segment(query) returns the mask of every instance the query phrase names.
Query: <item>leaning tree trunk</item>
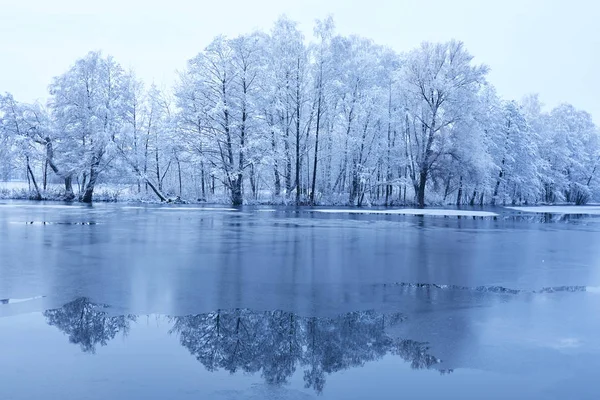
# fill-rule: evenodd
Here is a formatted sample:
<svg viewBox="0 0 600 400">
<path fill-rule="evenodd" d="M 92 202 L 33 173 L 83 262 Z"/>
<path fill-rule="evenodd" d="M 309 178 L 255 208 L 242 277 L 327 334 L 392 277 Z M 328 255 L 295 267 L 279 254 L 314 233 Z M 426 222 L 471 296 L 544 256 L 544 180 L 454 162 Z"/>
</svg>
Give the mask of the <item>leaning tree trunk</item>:
<svg viewBox="0 0 600 400">
<path fill-rule="evenodd" d="M 27 170 L 31 178 L 31 182 L 33 183 L 36 193 L 36 195 L 32 198 L 35 200 L 42 200 L 42 196 L 40 190 L 36 181 L 29 162 L 29 157 L 26 158 Z"/>
<path fill-rule="evenodd" d="M 119 151 L 124 160 L 127 162 L 134 171 L 140 180 L 144 180 L 146 188 L 150 188 L 154 192 L 161 202 L 165 202 L 169 200 L 167 198 L 159 188 L 157 188 L 158 182 L 155 186 L 147 176 L 145 172 L 140 171 L 140 168 L 126 156 L 126 153 L 120 148 L 118 148 Z M 181 175 L 180 177 L 180 193 L 181 191 Z M 178 173 L 181 173 L 180 169 Z"/>
<path fill-rule="evenodd" d="M 46 160 L 47 164 L 52 170 L 56 174 L 64 178 L 65 186 L 65 194 L 64 199 L 71 202 L 75 197 L 72 184 L 72 175 L 70 174 L 67 175 L 61 174 L 58 168 L 54 163 L 54 156 L 53 145 L 52 140 L 48 137 L 45 138 L 46 144 Z"/>
<path fill-rule="evenodd" d="M 92 159 L 92 163 L 90 169 L 90 175 L 86 185 L 82 196 L 80 201 L 84 203 L 92 203 L 94 188 L 99 174 L 100 156 L 94 155 Z"/>
</svg>

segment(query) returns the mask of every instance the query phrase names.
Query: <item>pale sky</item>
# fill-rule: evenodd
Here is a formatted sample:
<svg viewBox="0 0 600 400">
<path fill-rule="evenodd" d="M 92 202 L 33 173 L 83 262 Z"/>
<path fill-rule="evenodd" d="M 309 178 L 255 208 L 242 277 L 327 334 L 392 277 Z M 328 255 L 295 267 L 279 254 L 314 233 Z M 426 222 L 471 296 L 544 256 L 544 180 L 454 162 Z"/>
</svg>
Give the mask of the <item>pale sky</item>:
<svg viewBox="0 0 600 400">
<path fill-rule="evenodd" d="M 10 92 L 20 101 L 45 100 L 51 78 L 64 72 L 77 59 L 93 49 L 112 55 L 126 68 L 132 68 L 147 84 L 153 81 L 160 86 L 171 86 L 176 70 L 184 68 L 186 61 L 202 50 L 218 33 L 232 36 L 258 29 L 268 31 L 281 13 L 299 22 L 306 35 L 312 35 L 313 20 L 333 14 L 338 33 L 363 35 L 400 52 L 410 50 L 423 41 L 445 41 L 453 38 L 464 41 L 476 62 L 487 64 L 491 69 L 489 79 L 504 98 L 518 99 L 529 93 L 539 93 L 542 100 L 549 107 L 568 102 L 591 113 L 600 124 L 600 2 L 593 0 L 377 0 L 251 0 L 208 1 L 202 0 L 0 0 L 0 92 Z"/>
</svg>

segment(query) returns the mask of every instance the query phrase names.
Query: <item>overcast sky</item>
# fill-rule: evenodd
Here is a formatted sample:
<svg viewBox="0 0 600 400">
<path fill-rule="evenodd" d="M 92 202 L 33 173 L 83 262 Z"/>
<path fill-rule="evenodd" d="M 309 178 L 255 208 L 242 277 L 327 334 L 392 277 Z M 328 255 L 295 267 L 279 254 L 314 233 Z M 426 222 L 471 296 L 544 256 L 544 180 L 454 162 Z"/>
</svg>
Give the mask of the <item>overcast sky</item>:
<svg viewBox="0 0 600 400">
<path fill-rule="evenodd" d="M 235 35 L 256 29 L 269 30 L 279 15 L 284 14 L 297 21 L 306 35 L 312 35 L 313 20 L 333 14 L 338 33 L 361 35 L 400 51 L 409 50 L 423 41 L 444 41 L 454 38 L 464 41 L 477 62 L 487 64 L 491 69 L 489 78 L 503 97 L 518 99 L 529 93 L 539 93 L 547 107 L 568 102 L 591 113 L 600 124 L 600 3 L 595 0 L 383 0 L 227 0 L 103 0 L 93 1 L 71 0 L 0 0 L 0 92 L 9 91 L 20 101 L 44 100 L 52 77 L 62 73 L 79 57 L 91 50 L 99 50 L 112 55 L 126 68 L 132 67 L 146 83 L 153 81 L 160 85 L 171 85 L 177 70 L 185 67 L 185 61 L 199 52 L 218 34 Z"/>
</svg>

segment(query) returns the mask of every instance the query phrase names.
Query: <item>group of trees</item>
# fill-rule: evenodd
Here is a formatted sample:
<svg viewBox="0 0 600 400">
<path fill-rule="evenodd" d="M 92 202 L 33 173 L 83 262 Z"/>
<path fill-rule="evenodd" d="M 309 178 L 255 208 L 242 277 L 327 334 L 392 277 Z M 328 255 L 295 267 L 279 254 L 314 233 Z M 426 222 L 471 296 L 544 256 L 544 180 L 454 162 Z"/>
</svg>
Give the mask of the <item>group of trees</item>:
<svg viewBox="0 0 600 400">
<path fill-rule="evenodd" d="M 28 177 L 35 197 L 41 198 L 49 181 L 61 180 L 65 196 L 91 203 L 97 182 L 130 185 L 137 193 L 152 193 L 163 202 L 174 196 L 192 199 L 223 200 L 239 205 L 246 201 L 294 202 L 298 204 L 339 203 L 354 205 L 379 204 L 487 204 L 565 202 L 581 204 L 600 196 L 600 144 L 598 130 L 589 114 L 565 103 L 546 113 L 536 95 L 518 102 L 501 99 L 486 79 L 487 67 L 475 64 L 462 42 L 428 43 L 401 55 L 361 37 L 336 35 L 332 18 L 316 22 L 313 41 L 307 41 L 294 21 L 281 17 L 269 33 L 257 32 L 232 38 L 218 36 L 181 71 L 176 86 L 164 91 L 153 85 L 146 89 L 131 71 L 124 70 L 112 57 L 92 51 L 50 84 L 50 99 L 47 105 L 20 103 L 9 94 L 0 97 L 0 178 Z"/>
</svg>

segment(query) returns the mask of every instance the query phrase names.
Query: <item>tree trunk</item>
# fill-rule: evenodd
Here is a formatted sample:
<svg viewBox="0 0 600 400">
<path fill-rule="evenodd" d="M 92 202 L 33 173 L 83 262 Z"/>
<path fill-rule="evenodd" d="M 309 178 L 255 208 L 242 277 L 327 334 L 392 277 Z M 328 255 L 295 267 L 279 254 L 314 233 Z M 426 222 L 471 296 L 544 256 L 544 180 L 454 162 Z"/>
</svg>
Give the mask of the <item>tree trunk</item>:
<svg viewBox="0 0 600 400">
<path fill-rule="evenodd" d="M 296 80 L 296 161 L 295 181 L 296 193 L 296 205 L 300 205 L 300 133 L 300 110 L 301 106 L 300 101 L 300 57 L 297 61 Z"/>
<path fill-rule="evenodd" d="M 317 115 L 315 137 L 315 146 L 314 153 L 312 181 L 310 195 L 310 204 L 313 205 L 315 204 L 316 178 L 317 174 L 318 155 L 319 135 L 320 118 L 321 110 L 321 98 L 319 94 L 319 103 L 317 111 Z"/>
<path fill-rule="evenodd" d="M 47 189 L 48 168 L 48 161 L 47 158 L 44 164 L 43 175 L 43 190 L 46 191 Z"/>
<path fill-rule="evenodd" d="M 402 202 L 405 206 L 406 202 L 407 190 L 407 184 L 406 184 L 408 177 L 408 166 L 405 166 L 404 169 L 404 176 L 403 174 L 404 180 L 403 178 L 404 183 L 402 185 L 402 191 L 399 187 L 399 192 L 401 191 L 402 193 Z"/>
<path fill-rule="evenodd" d="M 278 165 L 277 160 L 275 160 L 274 165 L 274 169 L 275 189 L 275 195 L 278 196 L 280 195 L 281 191 L 281 182 L 278 170 Z"/>
<path fill-rule="evenodd" d="M 503 158 L 501 164 L 502 164 L 497 181 L 496 182 L 491 204 L 495 206 L 497 198 L 499 192 L 499 188 L 501 183 L 501 181 L 504 175 L 504 171 L 503 167 L 505 163 L 505 158 Z"/>
<path fill-rule="evenodd" d="M 72 181 L 72 174 L 67 175 L 61 174 L 58 168 L 54 163 L 54 158 L 53 145 L 52 141 L 49 136 L 45 138 L 46 146 L 46 161 L 47 165 L 51 168 L 53 172 L 59 176 L 63 177 L 65 184 L 65 200 L 69 201 L 74 199 L 75 197 L 73 190 Z"/>
<path fill-rule="evenodd" d="M 471 198 L 469 202 L 470 207 L 475 205 L 475 201 L 477 196 L 477 189 L 475 189 Z"/>
<path fill-rule="evenodd" d="M 162 181 L 160 172 L 159 155 L 158 147 L 155 150 L 156 173 L 156 176 L 158 187 L 159 190 L 162 191 Z M 158 146 L 159 145 L 157 143 L 156 146 Z"/>
<path fill-rule="evenodd" d="M 459 186 L 457 196 L 456 205 L 459 206 L 462 204 L 463 185 L 463 178 L 461 175 L 459 181 Z"/>
<path fill-rule="evenodd" d="M 286 126 L 285 131 L 284 151 L 285 153 L 285 184 L 286 192 L 288 196 L 292 189 L 291 176 L 292 178 L 292 168 L 290 144 L 289 114 L 290 113 L 286 112 L 285 125 Z"/>
<path fill-rule="evenodd" d="M 202 160 L 200 164 L 201 170 L 201 188 L 202 198 L 205 199 L 206 199 L 206 190 L 205 173 L 205 169 L 203 161 Z M 213 189 L 213 195 L 214 193 L 214 187 Z"/>
<path fill-rule="evenodd" d="M 271 144 L 273 156 L 274 163 L 273 167 L 274 179 L 274 184 L 275 196 L 279 196 L 281 191 L 281 182 L 278 169 L 277 150 L 275 134 L 273 127 L 271 129 Z M 273 124 L 272 117 L 271 118 L 271 125 Z"/>
<path fill-rule="evenodd" d="M 144 153 L 144 157 L 143 176 L 146 177 L 148 172 L 148 171 L 149 148 L 150 128 L 150 126 L 149 125 L 148 130 L 145 140 Z M 148 185 L 146 182 L 145 186 L 145 190 L 147 194 L 148 192 Z"/>
<path fill-rule="evenodd" d="M 65 199 L 66 201 L 70 201 L 74 199 L 75 197 L 73 190 L 72 181 L 72 175 L 68 175 L 68 176 L 64 178 L 65 190 Z"/>
<path fill-rule="evenodd" d="M 42 196 L 36 181 L 29 162 L 29 157 L 26 158 L 27 169 L 36 192 L 36 194 L 33 199 L 36 200 L 42 200 Z"/>
<path fill-rule="evenodd" d="M 289 147 L 287 139 L 286 142 L 286 156 L 285 177 L 285 183 L 286 191 L 288 194 L 291 192 L 292 188 L 291 178 L 292 174 L 292 169 L 291 154 L 289 151 Z"/>
<path fill-rule="evenodd" d="M 82 196 L 80 201 L 84 203 L 92 203 L 94 189 L 99 173 L 98 168 L 100 164 L 100 157 L 95 154 L 92 158 L 92 163 L 90 167 L 90 174 L 89 179 L 86 185 L 85 184 L 84 192 Z"/>
<path fill-rule="evenodd" d="M 178 170 L 178 174 L 179 192 L 179 196 L 181 199 L 182 193 L 182 181 L 181 164 L 179 158 L 177 158 L 176 160 L 177 162 Z"/>
<path fill-rule="evenodd" d="M 28 184 L 28 190 L 31 191 L 31 181 L 29 172 L 28 163 L 27 161 L 26 171 L 26 175 Z"/>
<path fill-rule="evenodd" d="M 258 191 L 256 174 L 254 164 L 250 164 L 250 181 L 252 193 L 252 197 L 256 200 L 258 199 Z"/>
<path fill-rule="evenodd" d="M 425 206 L 425 191 L 427 179 L 428 172 L 422 170 L 419 175 L 419 181 L 417 195 L 417 200 L 418 208 L 424 208 Z"/>
<path fill-rule="evenodd" d="M 241 206 L 243 203 L 242 185 L 241 184 L 242 175 L 240 173 L 237 178 L 231 181 L 231 193 L 232 205 L 235 206 Z"/>
</svg>

